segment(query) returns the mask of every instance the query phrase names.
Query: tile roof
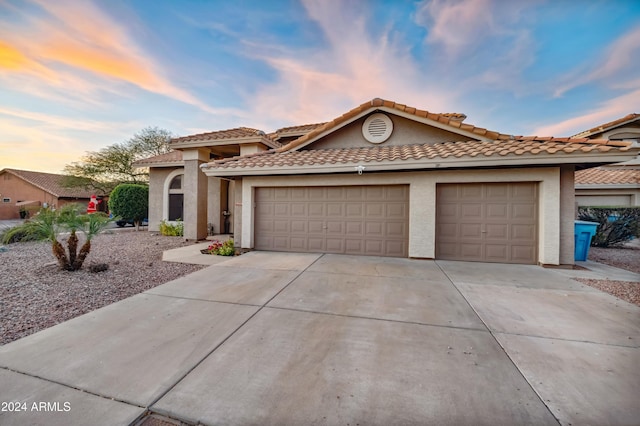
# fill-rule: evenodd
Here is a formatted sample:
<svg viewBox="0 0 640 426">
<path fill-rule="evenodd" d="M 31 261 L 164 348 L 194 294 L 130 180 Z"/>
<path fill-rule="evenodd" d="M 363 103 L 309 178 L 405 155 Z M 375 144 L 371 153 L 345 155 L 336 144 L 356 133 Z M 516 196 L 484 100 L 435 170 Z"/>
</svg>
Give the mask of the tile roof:
<svg viewBox="0 0 640 426">
<path fill-rule="evenodd" d="M 598 167 L 577 171 L 575 174 L 575 184 L 578 185 L 601 184 L 633 184 L 640 185 L 640 170 L 636 169 L 612 169 Z"/>
<path fill-rule="evenodd" d="M 178 165 L 182 164 L 183 157 L 181 151 L 171 151 L 168 153 L 162 154 L 155 156 L 139 160 L 134 162 L 133 165 L 137 167 L 147 167 L 156 165 L 161 164 L 174 164 Z"/>
<path fill-rule="evenodd" d="M 583 131 L 573 136 L 576 137 L 585 137 L 597 133 L 603 132 L 615 127 L 623 124 L 630 121 L 640 118 L 640 114 L 632 113 L 620 118 L 607 123 L 602 124 L 591 129 Z"/>
<path fill-rule="evenodd" d="M 307 124 L 287 127 L 281 128 L 274 132 L 276 135 L 290 133 L 295 133 L 293 134 L 302 133 L 306 133 L 311 131 L 326 124 L 326 121 L 321 123 Z"/>
<path fill-rule="evenodd" d="M 326 133 L 332 129 L 337 127 L 354 119 L 370 110 L 375 110 L 376 108 L 393 110 L 420 118 L 431 120 L 452 127 L 451 132 L 457 129 L 475 134 L 482 138 L 493 140 L 507 140 L 512 138 L 513 136 L 492 131 L 469 124 L 463 123 L 460 117 L 465 114 L 453 113 L 434 113 L 379 98 L 376 98 L 372 100 L 364 103 L 329 122 L 321 126 L 316 128 L 305 135 L 279 148 L 278 151 L 288 151 L 304 145 L 319 136 Z"/>
<path fill-rule="evenodd" d="M 65 175 L 46 173 L 5 168 L 1 172 L 5 172 L 10 173 L 39 188 L 59 198 L 88 198 L 97 193 L 94 191 L 86 190 L 79 188 L 66 188 L 62 186 L 62 181 Z"/>
<path fill-rule="evenodd" d="M 626 152 L 632 147 L 630 142 L 613 141 L 582 138 L 522 137 L 517 139 L 505 140 L 444 142 L 432 144 L 421 144 L 394 146 L 380 146 L 292 151 L 272 150 L 240 157 L 229 158 L 208 163 L 208 168 L 225 169 L 274 168 L 292 166 L 306 166 L 336 164 L 363 163 L 428 159 L 491 157 L 499 158 L 561 153 L 566 154 L 599 154 L 612 151 Z"/>
<path fill-rule="evenodd" d="M 233 140 L 256 137 L 257 139 L 262 138 L 269 139 L 265 133 L 261 130 L 244 127 L 237 128 L 191 135 L 172 139 L 170 143 L 172 147 L 178 147 L 182 144 L 194 142 Z"/>
</svg>

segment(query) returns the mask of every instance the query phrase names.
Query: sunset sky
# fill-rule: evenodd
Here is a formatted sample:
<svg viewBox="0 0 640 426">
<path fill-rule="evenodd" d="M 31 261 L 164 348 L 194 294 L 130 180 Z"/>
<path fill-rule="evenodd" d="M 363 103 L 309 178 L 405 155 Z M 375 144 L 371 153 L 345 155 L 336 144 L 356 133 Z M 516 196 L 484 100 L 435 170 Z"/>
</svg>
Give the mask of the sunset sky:
<svg viewBox="0 0 640 426">
<path fill-rule="evenodd" d="M 65 165 L 80 160 L 84 153 L 124 141 L 146 126 L 158 126 L 180 135 L 247 126 L 270 132 L 280 127 L 330 120 L 377 96 L 433 112 L 462 112 L 468 116 L 466 122 L 500 132 L 519 135 L 567 136 L 640 110 L 640 0 L 431 0 L 427 1 L 373 0 L 154 1 L 0 0 L 0 169 L 6 167 L 60 173 Z"/>
</svg>

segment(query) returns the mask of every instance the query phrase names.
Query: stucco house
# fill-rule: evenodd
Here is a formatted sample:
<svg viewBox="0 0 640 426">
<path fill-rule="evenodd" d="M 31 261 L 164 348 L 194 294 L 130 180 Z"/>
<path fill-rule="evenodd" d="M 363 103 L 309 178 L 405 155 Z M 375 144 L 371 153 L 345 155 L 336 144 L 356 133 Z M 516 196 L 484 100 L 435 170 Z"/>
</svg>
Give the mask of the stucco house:
<svg viewBox="0 0 640 426">
<path fill-rule="evenodd" d="M 72 203 L 80 203 L 87 204 L 93 192 L 82 189 L 74 188 L 65 188 L 62 184 L 65 175 L 6 168 L 0 171 L 0 219 L 20 219 L 20 210 L 36 210 L 43 206 L 58 208 L 65 204 Z M 106 209 L 106 203 L 98 204 L 102 209 Z"/>
<path fill-rule="evenodd" d="M 582 138 L 516 137 L 467 124 L 463 114 L 438 114 L 375 98 L 326 123 L 282 129 L 271 134 L 253 129 L 242 128 L 183 137 L 171 141 L 176 152 L 138 162 L 150 168 L 151 185 L 150 200 L 150 229 L 169 216 L 172 194 L 182 194 L 186 239 L 201 239 L 207 235 L 208 223 L 221 224 L 223 211 L 229 212 L 236 245 L 244 249 L 333 253 L 456 260 L 557 265 L 574 263 L 574 170 L 631 160 L 640 150 L 630 142 Z"/>
<path fill-rule="evenodd" d="M 637 157 L 635 160 L 611 167 L 600 167 L 577 171 L 575 177 L 576 203 L 581 206 L 621 206 L 625 207 L 640 206 L 640 161 Z M 619 119 L 595 127 L 575 135 L 575 137 L 601 138 L 611 140 L 634 140 L 640 143 L 640 114 L 633 113 Z"/>
</svg>

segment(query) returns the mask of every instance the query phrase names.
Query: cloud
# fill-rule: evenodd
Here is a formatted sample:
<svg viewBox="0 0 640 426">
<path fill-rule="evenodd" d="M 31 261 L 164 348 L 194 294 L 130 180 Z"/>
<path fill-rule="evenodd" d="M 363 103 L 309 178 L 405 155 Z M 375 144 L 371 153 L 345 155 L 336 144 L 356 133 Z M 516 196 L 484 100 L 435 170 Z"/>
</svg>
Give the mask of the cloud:
<svg viewBox="0 0 640 426">
<path fill-rule="evenodd" d="M 66 86 L 69 90 L 76 85 L 67 86 L 67 83 L 82 80 L 87 92 L 98 93 L 105 86 L 90 76 L 132 84 L 142 89 L 195 106 L 214 115 L 222 111 L 211 107 L 184 89 L 174 85 L 166 75 L 165 70 L 149 55 L 137 46 L 136 42 L 125 30 L 123 26 L 90 2 L 72 2 L 68 0 L 52 2 L 35 1 L 46 12 L 44 16 L 35 14 L 27 19 L 28 28 L 8 27 L 0 35 L 11 40 L 11 44 L 6 42 L 0 45 L 0 70 L 31 76 L 55 87 Z M 126 93 L 126 88 L 121 88 L 121 93 Z"/>
<path fill-rule="evenodd" d="M 320 29 L 325 42 L 322 47 L 292 52 L 253 44 L 245 44 L 249 49 L 249 55 L 265 62 L 277 72 L 277 80 L 262 85 L 248 100 L 253 117 L 259 117 L 260 122 L 252 125 L 274 128 L 279 126 L 323 121 L 332 119 L 370 99 L 380 97 L 435 111 L 448 111 L 456 94 L 454 90 L 444 90 L 438 81 L 432 81 L 413 59 L 407 46 L 387 26 L 372 32 L 367 26 L 369 17 L 363 14 L 363 9 L 356 4 L 332 1 L 304 0 L 303 4 L 310 20 Z"/>
<path fill-rule="evenodd" d="M 606 48 L 601 60 L 594 61 L 592 70 L 588 71 L 589 65 L 582 65 L 561 79 L 566 82 L 556 89 L 554 95 L 556 98 L 562 96 L 567 92 L 578 87 L 595 82 L 599 82 L 614 86 L 623 86 L 629 82 L 636 87 L 640 87 L 638 78 L 638 61 L 637 59 L 640 55 L 640 25 L 623 35 Z"/>
<path fill-rule="evenodd" d="M 594 127 L 600 124 L 615 120 L 633 112 L 638 112 L 638 99 L 640 99 L 640 88 L 637 89 L 623 95 L 613 98 L 598 105 L 587 113 L 559 122 L 537 128 L 534 132 L 535 135 L 554 136 L 567 136 L 576 134 Z"/>
<path fill-rule="evenodd" d="M 122 123 L 112 123 L 105 121 L 83 120 L 72 119 L 65 117 L 12 108 L 8 108 L 0 106 L 0 115 L 5 115 L 26 120 L 38 122 L 45 125 L 51 126 L 56 129 L 67 129 L 97 132 L 110 130 L 118 126 L 122 126 Z"/>
</svg>

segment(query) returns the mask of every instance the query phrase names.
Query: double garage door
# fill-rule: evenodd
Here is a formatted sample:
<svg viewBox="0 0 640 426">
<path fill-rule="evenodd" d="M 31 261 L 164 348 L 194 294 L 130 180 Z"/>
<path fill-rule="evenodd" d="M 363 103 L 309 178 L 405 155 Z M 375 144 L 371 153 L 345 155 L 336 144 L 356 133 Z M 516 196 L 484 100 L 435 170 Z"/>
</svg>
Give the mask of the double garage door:
<svg viewBox="0 0 640 426">
<path fill-rule="evenodd" d="M 408 185 L 380 186 L 302 187 L 257 188 L 255 195 L 255 248 L 262 250 L 336 253 L 398 257 L 408 257 L 408 233 L 409 189 Z"/>
<path fill-rule="evenodd" d="M 257 188 L 255 196 L 255 248 L 261 250 L 336 253 L 399 257 L 408 257 L 409 221 L 409 185 L 388 185 L 384 186 L 301 187 Z M 436 201 L 436 258 L 442 259 L 489 262 L 535 264 L 537 260 L 537 186 L 534 182 L 512 183 L 437 184 Z"/>
</svg>

